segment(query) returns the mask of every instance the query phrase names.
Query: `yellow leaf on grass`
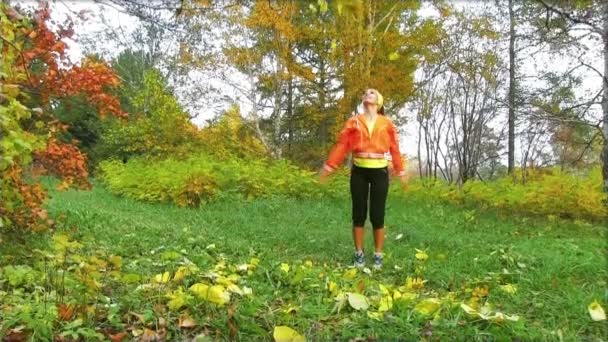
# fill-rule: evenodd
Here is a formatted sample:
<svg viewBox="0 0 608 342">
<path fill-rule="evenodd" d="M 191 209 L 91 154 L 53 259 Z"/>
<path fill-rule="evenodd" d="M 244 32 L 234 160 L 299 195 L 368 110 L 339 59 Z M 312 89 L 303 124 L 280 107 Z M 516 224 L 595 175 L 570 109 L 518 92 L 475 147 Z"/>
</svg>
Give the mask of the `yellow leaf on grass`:
<svg viewBox="0 0 608 342">
<path fill-rule="evenodd" d="M 358 310 L 362 310 L 364 311 L 368 309 L 369 305 L 367 298 L 364 295 L 356 293 L 347 293 L 347 297 L 349 304 L 353 309 Z"/>
<path fill-rule="evenodd" d="M 596 300 L 589 304 L 588 309 L 590 315 L 593 321 L 602 321 L 606 320 L 606 315 L 604 310 L 600 304 Z"/>
<path fill-rule="evenodd" d="M 313 267 L 313 265 L 312 261 L 308 260 L 306 262 L 305 260 L 304 266 L 308 267 L 309 268 Z"/>
<path fill-rule="evenodd" d="M 383 314 L 382 312 L 377 312 L 367 311 L 367 316 L 372 319 L 379 321 L 381 321 L 382 320 L 384 315 Z"/>
<path fill-rule="evenodd" d="M 282 310 L 283 312 L 287 314 L 295 313 L 300 309 L 296 306 L 291 305 L 286 308 Z"/>
<path fill-rule="evenodd" d="M 378 310 L 379 312 L 383 312 L 387 311 L 391 309 L 393 305 L 393 300 L 391 296 L 389 295 L 385 295 L 387 296 L 382 297 L 379 304 Z"/>
<path fill-rule="evenodd" d="M 427 281 L 428 280 L 424 280 L 420 277 L 415 277 L 413 278 L 408 276 L 406 279 L 406 283 L 405 288 L 407 290 L 417 289 L 421 289 Z"/>
<path fill-rule="evenodd" d="M 424 315 L 428 315 L 432 314 L 440 308 L 440 304 L 441 304 L 440 300 L 436 298 L 428 298 L 421 301 L 415 306 L 414 310 L 419 313 Z"/>
<path fill-rule="evenodd" d="M 163 272 L 165 273 L 157 274 L 154 278 L 154 282 L 159 283 L 163 283 L 163 284 L 168 282 L 170 278 L 170 273 L 168 272 Z"/>
<path fill-rule="evenodd" d="M 425 251 L 418 249 L 416 249 L 416 253 L 415 256 L 417 260 L 424 261 L 428 259 L 428 255 Z"/>
<path fill-rule="evenodd" d="M 511 294 L 515 294 L 517 291 L 517 289 L 515 285 L 511 284 L 500 285 L 501 290 L 507 293 Z"/>
<path fill-rule="evenodd" d="M 174 282 L 178 282 L 184 279 L 185 277 L 185 276 L 189 275 L 189 271 L 187 267 L 183 266 L 179 266 L 174 275 L 173 280 Z"/>
<path fill-rule="evenodd" d="M 230 301 L 230 293 L 224 290 L 226 289 L 220 285 L 215 285 L 211 287 L 210 287 L 208 292 L 208 297 L 207 299 L 211 302 L 219 305 L 223 305 L 228 302 Z"/>
<path fill-rule="evenodd" d="M 290 266 L 286 263 L 282 263 L 280 266 L 281 271 L 286 272 L 284 273 L 288 273 L 290 269 Z"/>
<path fill-rule="evenodd" d="M 344 272 L 343 277 L 344 279 L 351 280 L 355 277 L 357 273 L 357 269 L 353 268 Z"/>
<path fill-rule="evenodd" d="M 206 284 L 198 283 L 191 286 L 190 289 L 198 298 L 220 305 L 223 305 L 230 301 L 230 294 L 223 286 L 219 285 L 210 286 Z"/>
<path fill-rule="evenodd" d="M 382 284 L 379 284 L 378 286 L 381 294 L 384 295 L 388 295 L 390 292 L 386 286 Z"/>
<path fill-rule="evenodd" d="M 184 293 L 182 288 L 180 287 L 175 291 L 169 294 L 167 294 L 167 298 L 169 298 L 168 306 L 170 310 L 175 311 L 179 310 L 179 309 L 187 304 L 188 300 L 188 294 Z"/>
<path fill-rule="evenodd" d="M 195 283 L 189 288 L 191 292 L 192 292 L 198 297 L 202 299 L 206 298 L 208 294 L 209 285 L 200 283 Z"/>
<path fill-rule="evenodd" d="M 333 282 L 335 281 L 330 281 L 328 284 L 328 289 L 331 294 L 336 295 L 338 293 L 339 289 L 337 283 Z"/>
<path fill-rule="evenodd" d="M 278 326 L 274 328 L 273 336 L 276 342 L 303 342 L 307 340 L 302 336 L 296 331 L 289 327 L 285 326 Z"/>
</svg>

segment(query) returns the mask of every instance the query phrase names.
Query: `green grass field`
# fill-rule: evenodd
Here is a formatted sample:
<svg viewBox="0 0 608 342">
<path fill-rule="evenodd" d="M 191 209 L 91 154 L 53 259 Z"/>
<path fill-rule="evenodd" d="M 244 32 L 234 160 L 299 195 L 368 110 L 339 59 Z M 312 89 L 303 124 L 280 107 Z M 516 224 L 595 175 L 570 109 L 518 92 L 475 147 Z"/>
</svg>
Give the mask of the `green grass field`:
<svg viewBox="0 0 608 342">
<path fill-rule="evenodd" d="M 48 205 L 52 214 L 60 217 L 57 230 L 84 244 L 81 255 L 120 255 L 124 261 L 122 273 L 140 275 L 142 279 L 132 284 L 115 283 L 103 293 L 115 306 L 118 319 L 112 320 L 106 315 L 98 322 L 86 323 L 99 330 L 131 332 L 136 327 L 158 328 L 157 318 L 162 316 L 166 322 L 169 340 L 180 340 L 205 335 L 210 339 L 272 340 L 273 327 L 287 325 L 312 341 L 329 340 L 531 340 L 600 341 L 608 336 L 605 322 L 593 322 L 586 307 L 596 299 L 604 308 L 608 302 L 606 259 L 606 230 L 602 225 L 519 217 L 506 217 L 409 199 L 388 198 L 385 268 L 381 272 L 359 273 L 351 279 L 346 276 L 352 255 L 349 199 L 306 201 L 281 198 L 241 202 L 222 200 L 198 209 L 179 208 L 172 205 L 142 203 L 114 196 L 97 185 L 92 191 L 54 192 Z M 172 272 L 187 259 L 203 270 L 211 269 L 223 259 L 232 264 L 246 263 L 253 256 L 260 259 L 260 266 L 238 284 L 252 288 L 252 296 L 233 296 L 228 306 L 218 306 L 195 300 L 175 311 L 158 308 L 167 302 L 165 288 L 139 294 L 135 287 L 166 271 Z M 417 273 L 427 281 L 419 292 L 425 297 L 446 298 L 451 292 L 456 298 L 452 304 L 441 304 L 442 309 L 428 316 L 416 309 L 416 301 L 397 301 L 379 319 L 347 306 L 337 311 L 336 301 L 326 288 L 328 279 L 334 280 L 343 291 L 360 291 L 372 299 L 380 283 L 392 289 L 405 285 L 407 276 L 414 276 L 419 265 L 425 268 Z M 521 317 L 518 322 L 496 322 L 468 316 L 458 305 L 476 295 L 483 302 L 489 302 L 494 310 Z M 45 240 L 35 236 L 5 238 L 2 265 L 28 263 L 32 251 L 19 247 L 23 239 L 39 248 L 45 248 Z M 185 313 L 196 321 L 195 328 L 178 328 L 178 318 Z M 149 320 L 135 323 L 126 318 L 130 312 L 147 316 Z M 415 259 L 416 249 L 425 250 L 429 258 L 425 261 Z M 371 228 L 366 234 L 366 250 L 372 251 Z M 505 283 L 515 285 L 515 294 L 500 289 Z M 200 276 L 192 275 L 184 281 L 189 285 L 200 280 Z M 283 262 L 291 267 L 289 273 L 279 270 Z M 479 296 L 479 288 L 488 291 Z"/>
</svg>

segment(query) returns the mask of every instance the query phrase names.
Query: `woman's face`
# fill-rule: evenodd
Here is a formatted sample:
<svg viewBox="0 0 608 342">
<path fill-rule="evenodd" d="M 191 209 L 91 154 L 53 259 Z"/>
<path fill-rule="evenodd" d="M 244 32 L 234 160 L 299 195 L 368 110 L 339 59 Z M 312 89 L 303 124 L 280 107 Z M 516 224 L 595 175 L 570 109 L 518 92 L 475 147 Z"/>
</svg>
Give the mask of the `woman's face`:
<svg viewBox="0 0 608 342">
<path fill-rule="evenodd" d="M 367 89 L 369 90 L 366 90 L 362 98 L 364 104 L 366 104 L 371 105 L 369 104 L 377 105 L 378 97 L 376 91 L 372 89 Z"/>
</svg>

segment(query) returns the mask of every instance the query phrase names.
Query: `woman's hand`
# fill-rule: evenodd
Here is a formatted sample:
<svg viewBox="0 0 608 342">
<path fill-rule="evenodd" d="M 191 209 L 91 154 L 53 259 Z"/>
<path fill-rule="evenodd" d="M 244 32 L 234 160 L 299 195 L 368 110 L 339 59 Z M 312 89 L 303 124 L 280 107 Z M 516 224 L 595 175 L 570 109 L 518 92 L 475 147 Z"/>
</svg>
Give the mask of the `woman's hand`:
<svg viewBox="0 0 608 342">
<path fill-rule="evenodd" d="M 324 184 L 326 184 L 329 176 L 330 174 L 331 173 L 324 168 L 322 168 L 319 173 L 319 183 Z"/>
</svg>

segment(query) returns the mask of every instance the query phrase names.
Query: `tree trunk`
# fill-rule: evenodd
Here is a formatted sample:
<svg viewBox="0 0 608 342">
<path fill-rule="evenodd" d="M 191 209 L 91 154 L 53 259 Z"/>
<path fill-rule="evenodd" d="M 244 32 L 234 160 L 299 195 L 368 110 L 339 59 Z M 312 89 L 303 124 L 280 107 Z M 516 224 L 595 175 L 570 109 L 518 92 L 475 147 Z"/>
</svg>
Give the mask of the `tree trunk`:
<svg viewBox="0 0 608 342">
<path fill-rule="evenodd" d="M 603 17 L 604 15 L 603 25 L 604 61 L 603 90 L 602 108 L 603 112 L 603 134 L 604 140 L 602 154 L 603 168 L 602 166 L 603 182 L 603 188 L 604 192 L 608 193 L 608 2 L 605 2 L 603 8 Z"/>
<path fill-rule="evenodd" d="M 510 22 L 509 45 L 509 80 L 508 103 L 508 172 L 510 175 L 513 171 L 515 158 L 514 159 L 515 143 L 515 22 L 513 4 L 514 0 L 509 0 L 509 16 Z"/>
</svg>

